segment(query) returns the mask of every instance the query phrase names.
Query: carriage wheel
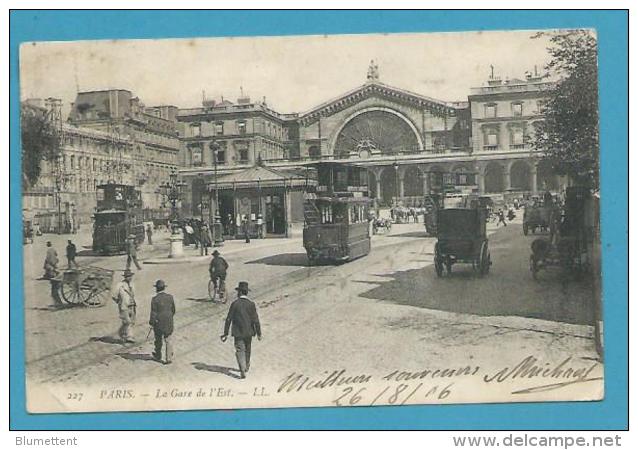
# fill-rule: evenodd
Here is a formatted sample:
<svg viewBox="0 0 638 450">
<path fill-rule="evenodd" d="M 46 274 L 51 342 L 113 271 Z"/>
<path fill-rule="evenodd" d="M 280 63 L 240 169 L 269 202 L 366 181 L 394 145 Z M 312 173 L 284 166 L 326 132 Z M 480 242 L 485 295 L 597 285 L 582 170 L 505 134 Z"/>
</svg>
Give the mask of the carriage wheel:
<svg viewBox="0 0 638 450">
<path fill-rule="evenodd" d="M 435 251 L 434 264 L 437 276 L 442 278 L 443 272 L 443 264 L 442 257 L 440 254 L 439 246 L 438 243 L 435 246 Z"/>
<path fill-rule="evenodd" d="M 523 226 L 523 232 L 525 236 L 527 236 L 529 231 L 529 228 L 527 223 L 524 223 Z"/>
<path fill-rule="evenodd" d="M 481 277 L 489 273 L 491 263 L 489 250 L 488 249 L 488 245 L 487 241 L 484 241 L 481 246 L 481 250 L 479 260 L 479 273 Z"/>
<path fill-rule="evenodd" d="M 101 307 L 106 304 L 109 297 L 109 289 L 104 290 L 100 290 L 94 289 L 87 297 L 83 302 L 84 305 L 88 307 Z"/>
<path fill-rule="evenodd" d="M 74 281 L 67 282 L 63 282 L 61 288 L 62 297 L 68 304 L 79 305 L 84 303 L 91 293 L 89 289 L 82 286 L 80 282 Z"/>
</svg>

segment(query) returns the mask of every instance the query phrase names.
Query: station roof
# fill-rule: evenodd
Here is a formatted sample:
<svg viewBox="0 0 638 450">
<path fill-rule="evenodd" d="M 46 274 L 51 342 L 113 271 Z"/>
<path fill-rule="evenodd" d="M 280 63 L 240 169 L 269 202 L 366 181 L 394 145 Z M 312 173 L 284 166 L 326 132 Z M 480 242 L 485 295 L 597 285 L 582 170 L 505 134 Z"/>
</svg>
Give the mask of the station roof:
<svg viewBox="0 0 638 450">
<path fill-rule="evenodd" d="M 299 188 L 309 186 L 314 186 L 318 183 L 314 180 L 306 177 L 294 172 L 277 170 L 261 166 L 255 166 L 244 170 L 223 176 L 216 183 L 212 182 L 207 185 L 212 189 L 217 188 L 221 190 L 227 189 L 264 188 L 280 187 Z"/>
</svg>

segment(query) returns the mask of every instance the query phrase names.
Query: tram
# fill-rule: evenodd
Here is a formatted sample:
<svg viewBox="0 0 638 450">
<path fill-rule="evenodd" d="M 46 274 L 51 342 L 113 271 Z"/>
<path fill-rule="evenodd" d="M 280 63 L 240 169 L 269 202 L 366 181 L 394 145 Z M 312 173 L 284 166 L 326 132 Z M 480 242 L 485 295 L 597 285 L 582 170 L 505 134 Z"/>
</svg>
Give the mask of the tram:
<svg viewBox="0 0 638 450">
<path fill-rule="evenodd" d="M 370 203 L 366 169 L 351 164 L 332 162 L 319 162 L 312 164 L 317 172 L 317 187 L 313 189 L 309 187 L 304 197 L 304 218 L 303 243 L 310 264 L 324 261 L 329 262 L 347 262 L 366 255 L 370 252 L 370 230 L 368 218 Z"/>
<path fill-rule="evenodd" d="M 137 242 L 143 242 L 144 238 L 143 212 L 142 207 L 141 192 L 130 185 L 110 183 L 97 186 L 97 206 L 94 214 L 93 243 L 93 251 L 106 255 L 119 254 L 126 252 L 126 241 L 129 235 L 134 234 Z"/>
</svg>

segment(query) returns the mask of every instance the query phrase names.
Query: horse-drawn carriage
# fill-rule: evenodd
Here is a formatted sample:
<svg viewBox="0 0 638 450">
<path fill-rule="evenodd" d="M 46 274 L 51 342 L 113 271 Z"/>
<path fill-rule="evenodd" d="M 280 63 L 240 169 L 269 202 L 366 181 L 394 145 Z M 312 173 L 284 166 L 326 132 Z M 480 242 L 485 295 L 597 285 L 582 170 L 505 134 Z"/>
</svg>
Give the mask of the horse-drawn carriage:
<svg viewBox="0 0 638 450">
<path fill-rule="evenodd" d="M 437 241 L 435 248 L 434 264 L 437 276 L 442 277 L 445 268 L 448 275 L 452 273 L 452 266 L 457 263 L 467 263 L 472 264 L 472 268 L 481 276 L 486 275 L 489 271 L 491 264 L 490 255 L 486 233 L 486 210 L 482 208 L 454 208 L 450 209 L 439 209 L 437 216 Z"/>
<path fill-rule="evenodd" d="M 587 253 L 587 249 L 592 240 L 594 223 L 587 215 L 587 211 L 592 208 L 587 206 L 591 199 L 591 195 L 588 189 L 579 187 L 571 187 L 567 189 L 565 209 L 561 219 L 560 209 L 553 207 L 552 218 L 556 222 L 550 228 L 549 238 L 537 238 L 531 243 L 530 270 L 537 281 L 539 270 L 554 266 L 562 269 L 562 283 L 566 283 L 571 275 L 582 276 L 589 268 L 589 259 Z"/>
<path fill-rule="evenodd" d="M 87 266 L 77 269 L 69 269 L 64 271 L 59 275 L 55 279 L 61 283 L 60 289 L 63 300 L 68 304 L 77 306 L 98 307 L 103 306 L 108 300 L 113 279 L 113 271 L 93 266 Z"/>
</svg>

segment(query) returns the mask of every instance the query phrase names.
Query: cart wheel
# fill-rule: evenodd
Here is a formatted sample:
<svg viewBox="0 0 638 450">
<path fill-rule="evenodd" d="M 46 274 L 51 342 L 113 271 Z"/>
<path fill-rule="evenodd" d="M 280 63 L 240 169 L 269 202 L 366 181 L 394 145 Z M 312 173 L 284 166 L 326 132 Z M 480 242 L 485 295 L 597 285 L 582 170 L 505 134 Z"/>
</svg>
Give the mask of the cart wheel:
<svg viewBox="0 0 638 450">
<path fill-rule="evenodd" d="M 208 285 L 208 292 L 209 298 L 211 301 L 215 301 L 217 295 L 217 291 L 213 282 L 213 280 L 209 280 Z"/>
<path fill-rule="evenodd" d="M 524 223 L 523 226 L 523 232 L 525 236 L 527 236 L 529 231 L 529 228 L 527 223 Z"/>
<path fill-rule="evenodd" d="M 489 273 L 490 266 L 491 264 L 487 241 L 484 241 L 481 246 L 480 256 L 479 263 L 479 267 L 480 271 L 479 272 L 480 276 L 483 276 Z"/>
<path fill-rule="evenodd" d="M 88 307 L 100 307 L 104 306 L 107 302 L 109 295 L 109 290 L 96 290 L 90 293 L 84 301 L 83 304 Z"/>
<path fill-rule="evenodd" d="M 62 297 L 68 304 L 77 305 L 83 304 L 89 296 L 91 292 L 89 288 L 83 288 L 79 282 L 75 281 L 70 281 L 68 282 L 63 282 L 61 288 Z"/>
<path fill-rule="evenodd" d="M 442 258 L 440 254 L 438 242 L 435 246 L 435 251 L 434 264 L 437 276 L 442 278 L 443 272 L 443 263 Z"/>
</svg>

